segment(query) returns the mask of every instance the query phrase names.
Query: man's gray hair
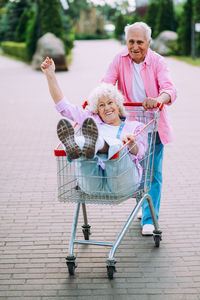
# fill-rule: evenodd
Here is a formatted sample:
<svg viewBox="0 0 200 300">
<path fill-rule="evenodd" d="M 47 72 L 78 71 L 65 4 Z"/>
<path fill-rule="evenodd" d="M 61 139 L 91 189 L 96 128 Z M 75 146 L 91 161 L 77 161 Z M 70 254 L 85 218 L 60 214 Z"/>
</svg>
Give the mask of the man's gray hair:
<svg viewBox="0 0 200 300">
<path fill-rule="evenodd" d="M 129 30 L 135 28 L 143 28 L 145 30 L 147 42 L 148 41 L 151 39 L 151 29 L 146 23 L 142 22 L 136 22 L 130 25 L 129 24 L 126 26 L 125 27 L 125 39 L 127 40 Z"/>
</svg>

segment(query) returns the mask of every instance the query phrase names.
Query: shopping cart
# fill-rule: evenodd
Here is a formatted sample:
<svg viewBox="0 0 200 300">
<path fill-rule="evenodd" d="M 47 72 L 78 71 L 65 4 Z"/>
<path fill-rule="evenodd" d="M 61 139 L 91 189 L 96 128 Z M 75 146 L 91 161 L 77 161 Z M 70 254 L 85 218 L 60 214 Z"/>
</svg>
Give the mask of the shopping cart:
<svg viewBox="0 0 200 300">
<path fill-rule="evenodd" d="M 76 266 L 74 253 L 74 244 L 81 244 L 103 246 L 111 247 L 108 259 L 106 260 L 108 278 L 112 279 L 116 268 L 116 261 L 114 257 L 115 253 L 123 238 L 137 214 L 144 201 L 147 200 L 155 228 L 153 235 L 155 246 L 159 247 L 162 236 L 162 231 L 160 230 L 153 205 L 152 199 L 148 192 L 150 191 L 153 172 L 153 162 L 155 145 L 155 141 L 160 112 L 164 104 L 158 104 L 158 109 L 145 111 L 142 107 L 142 103 L 124 103 L 127 113 L 128 120 L 135 120 L 144 124 L 143 130 L 148 130 L 148 148 L 143 159 L 139 162 L 143 169 L 142 179 L 139 185 L 127 190 L 126 186 L 122 186 L 119 184 L 121 176 L 128 176 L 128 174 L 121 174 L 117 169 L 118 161 L 124 157 L 118 154 L 127 144 L 122 147 L 118 153 L 111 158 L 115 159 L 113 173 L 111 176 L 105 178 L 105 174 L 101 173 L 86 176 L 81 173 L 80 169 L 85 163 L 84 158 L 80 158 L 71 162 L 66 158 L 66 154 L 61 144 L 54 150 L 57 161 L 58 195 L 58 199 L 62 202 L 75 202 L 76 204 L 69 247 L 69 253 L 66 259 L 66 263 L 68 267 L 69 274 L 74 275 Z M 93 241 L 89 240 L 91 226 L 88 223 L 86 208 L 86 204 L 94 203 L 99 205 L 104 204 L 108 205 L 120 203 L 130 198 L 136 198 L 136 204 L 116 240 L 113 242 Z M 84 223 L 82 229 L 84 240 L 80 240 L 76 239 L 76 235 L 80 206 L 82 207 Z M 101 190 L 101 186 L 98 185 L 99 179 L 105 180 L 112 185 L 112 189 L 107 189 Z M 91 167 L 95 167 L 98 163 L 94 160 L 87 160 L 87 164 L 91 164 Z M 124 155 L 128 155 L 126 152 Z M 131 171 L 127 169 L 127 172 Z"/>
</svg>

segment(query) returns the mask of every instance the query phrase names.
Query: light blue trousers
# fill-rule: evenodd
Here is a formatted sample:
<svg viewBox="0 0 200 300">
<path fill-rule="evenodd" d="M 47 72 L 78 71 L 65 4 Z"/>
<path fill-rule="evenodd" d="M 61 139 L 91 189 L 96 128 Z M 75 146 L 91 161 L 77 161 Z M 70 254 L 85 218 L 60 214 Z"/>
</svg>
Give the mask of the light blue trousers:
<svg viewBox="0 0 200 300">
<path fill-rule="evenodd" d="M 155 211 L 157 219 L 158 221 L 159 216 L 159 212 L 161 196 L 162 182 L 162 173 L 163 159 L 164 147 L 163 143 L 162 145 L 158 132 L 156 136 L 155 147 L 154 159 L 153 174 L 153 179 L 151 185 L 151 189 L 149 193 L 152 198 Z M 146 224 L 153 224 L 153 222 L 149 208 L 147 199 L 143 204 L 142 211 L 142 219 L 141 224 L 142 226 Z"/>
<path fill-rule="evenodd" d="M 122 147 L 122 143 L 119 139 L 115 138 L 106 138 L 106 141 L 109 147 L 108 154 L 102 154 L 98 153 L 94 158 L 90 160 L 82 158 L 75 160 L 76 167 L 75 167 L 78 184 L 82 191 L 89 195 L 118 197 L 123 196 L 127 197 L 132 195 L 137 190 L 139 183 L 139 175 L 138 170 L 136 164 L 132 161 L 127 152 L 127 149 L 123 149 L 119 154 L 119 158 L 115 159 L 108 159 L 111 157 Z M 76 141 L 82 150 L 84 144 L 84 140 L 82 136 L 76 138 Z"/>
</svg>

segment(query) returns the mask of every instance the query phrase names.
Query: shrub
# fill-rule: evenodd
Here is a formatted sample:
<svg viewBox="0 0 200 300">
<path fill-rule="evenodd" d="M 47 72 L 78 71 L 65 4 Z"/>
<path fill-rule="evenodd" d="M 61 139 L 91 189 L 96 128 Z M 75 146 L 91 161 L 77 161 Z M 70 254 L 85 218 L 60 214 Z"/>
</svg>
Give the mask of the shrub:
<svg viewBox="0 0 200 300">
<path fill-rule="evenodd" d="M 67 55 L 70 51 L 74 46 L 74 44 L 75 34 L 73 30 L 72 30 L 67 34 L 65 35 L 64 40 L 65 48 Z"/>
<path fill-rule="evenodd" d="M 16 57 L 24 61 L 26 61 L 28 60 L 26 51 L 26 47 L 25 43 L 20 43 L 9 41 L 5 41 L 1 43 L 1 47 L 3 51 L 3 53 L 7 54 L 11 56 Z"/>
<path fill-rule="evenodd" d="M 93 34 L 87 33 L 83 33 L 81 34 L 76 34 L 76 37 L 75 35 L 76 40 L 90 40 L 107 39 L 110 37 L 107 35 Z"/>
</svg>

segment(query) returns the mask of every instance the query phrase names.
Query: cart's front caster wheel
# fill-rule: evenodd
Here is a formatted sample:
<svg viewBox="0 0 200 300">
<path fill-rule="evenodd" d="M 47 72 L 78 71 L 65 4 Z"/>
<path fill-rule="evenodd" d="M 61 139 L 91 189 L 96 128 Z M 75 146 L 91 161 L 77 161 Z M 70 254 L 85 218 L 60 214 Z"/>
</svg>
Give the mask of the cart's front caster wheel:
<svg viewBox="0 0 200 300">
<path fill-rule="evenodd" d="M 154 243 L 155 241 L 155 246 L 158 247 L 160 246 L 160 242 L 162 239 L 162 235 L 161 237 L 162 232 L 160 231 L 156 232 L 155 230 L 153 233 Z"/>
<path fill-rule="evenodd" d="M 109 279 L 113 279 L 114 273 L 115 272 L 116 272 L 115 266 L 107 266 L 107 274 Z"/>
<path fill-rule="evenodd" d="M 69 256 L 66 258 L 66 262 L 68 269 L 68 271 L 70 275 L 74 275 L 76 266 L 75 261 L 76 258 L 73 256 Z"/>
<path fill-rule="evenodd" d="M 68 271 L 70 275 L 74 275 L 75 271 L 75 263 L 73 262 L 69 262 L 67 263 L 68 269 Z"/>
<path fill-rule="evenodd" d="M 157 247 L 161 246 L 160 245 L 160 237 L 159 236 L 155 236 L 154 239 L 156 248 Z"/>
<path fill-rule="evenodd" d="M 91 235 L 90 228 L 92 226 L 88 225 L 83 225 L 82 228 L 82 230 L 84 237 L 85 240 L 89 240 L 89 239 L 90 233 Z"/>
</svg>

